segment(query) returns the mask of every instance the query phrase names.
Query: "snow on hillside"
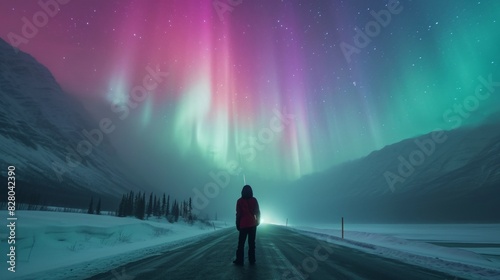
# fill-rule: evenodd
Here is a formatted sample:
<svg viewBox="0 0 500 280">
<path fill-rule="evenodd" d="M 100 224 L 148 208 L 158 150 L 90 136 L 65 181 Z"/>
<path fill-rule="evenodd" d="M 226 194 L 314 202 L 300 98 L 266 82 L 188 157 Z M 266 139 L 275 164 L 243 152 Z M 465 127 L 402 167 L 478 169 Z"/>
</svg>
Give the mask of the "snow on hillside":
<svg viewBox="0 0 500 280">
<path fill-rule="evenodd" d="M 124 193 L 139 188 L 146 187 L 127 165 L 116 156 L 116 151 L 107 137 L 99 129 L 99 121 L 92 119 L 81 103 L 63 91 L 49 70 L 30 55 L 21 51 L 16 54 L 8 43 L 0 38 L 0 164 L 7 166 L 13 165 L 20 170 L 24 170 L 23 175 L 18 178 L 24 187 L 21 191 L 26 195 L 43 191 L 45 200 L 63 206 L 79 206 L 78 196 L 92 192 L 103 195 L 103 199 L 117 199 Z M 88 152 L 77 152 L 79 144 L 87 146 Z M 93 140 L 87 137 L 94 132 Z M 0 174 L 5 176 L 5 170 L 1 170 Z"/>
<path fill-rule="evenodd" d="M 315 220 L 330 220 L 330 213 L 348 213 L 350 219 L 358 222 L 383 223 L 482 223 L 499 222 L 500 205 L 497 199 L 500 195 L 500 121 L 471 127 L 464 127 L 444 132 L 448 138 L 444 144 L 431 143 L 432 133 L 409 139 L 388 146 L 365 157 L 338 165 L 324 171 L 305 176 L 287 185 L 287 191 L 291 197 L 299 197 L 302 205 L 313 205 L 316 210 Z M 310 218 L 308 212 L 290 204 L 281 208 L 296 220 L 305 220 Z M 424 160 L 417 164 L 408 161 L 411 154 L 424 154 Z M 427 156 L 423 153 L 421 147 L 424 142 L 433 147 Z M 312 196 L 311 193 L 319 193 L 321 196 Z"/>
<path fill-rule="evenodd" d="M 297 232 L 325 241 L 339 245 L 351 247 L 373 254 L 447 273 L 466 279 L 500 279 L 500 225 L 494 224 L 482 225 L 380 225 L 349 225 L 350 230 L 344 232 L 344 239 L 341 239 L 341 229 L 327 229 L 315 227 L 295 227 Z M 445 247 L 434 244 L 453 244 L 453 247 Z"/>
<path fill-rule="evenodd" d="M 199 239 L 215 232 L 213 227 L 198 222 L 191 226 L 182 222 L 171 224 L 164 219 L 158 221 L 155 217 L 146 222 L 133 218 L 121 218 L 110 216 L 55 212 L 29 211 L 17 211 L 16 244 L 16 270 L 15 274 L 3 268 L 0 273 L 0 279 L 80 279 L 106 271 L 121 264 L 129 262 L 153 255 L 166 248 L 181 246 Z M 1 252 L 7 252 L 7 232 L 2 230 L 0 235 L 1 243 Z M 215 229 L 225 228 L 225 222 L 215 222 Z M 0 211 L 0 217 L 7 217 L 7 211 Z M 1 254 L 4 265 L 7 258 L 5 254 Z"/>
</svg>

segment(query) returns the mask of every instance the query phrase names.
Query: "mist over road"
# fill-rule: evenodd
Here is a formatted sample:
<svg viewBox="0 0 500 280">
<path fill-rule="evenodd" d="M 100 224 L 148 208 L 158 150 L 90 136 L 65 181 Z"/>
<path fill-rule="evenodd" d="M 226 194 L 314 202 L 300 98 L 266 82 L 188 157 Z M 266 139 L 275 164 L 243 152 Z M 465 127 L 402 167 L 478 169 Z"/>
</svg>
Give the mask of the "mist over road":
<svg viewBox="0 0 500 280">
<path fill-rule="evenodd" d="M 219 234 L 208 237 L 190 244 L 184 247 L 171 250 L 135 262 L 129 263 L 105 273 L 94 276 L 88 279 L 238 279 L 385 279 L 403 279 L 407 280 L 416 279 L 458 279 L 443 273 L 430 270 L 365 253 L 354 249 L 326 243 L 317 240 L 297 233 L 284 227 L 272 225 L 262 225 L 258 227 L 256 243 L 256 251 L 257 265 L 249 265 L 247 258 L 243 267 L 233 265 L 238 234 L 235 228 L 220 230 Z"/>
</svg>

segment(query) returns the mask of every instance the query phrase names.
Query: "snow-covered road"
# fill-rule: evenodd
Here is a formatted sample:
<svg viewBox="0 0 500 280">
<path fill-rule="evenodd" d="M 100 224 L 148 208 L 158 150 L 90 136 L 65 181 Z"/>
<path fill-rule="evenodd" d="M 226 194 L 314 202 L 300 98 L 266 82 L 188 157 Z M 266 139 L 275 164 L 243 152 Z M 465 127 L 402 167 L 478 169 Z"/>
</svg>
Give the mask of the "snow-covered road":
<svg viewBox="0 0 500 280">
<path fill-rule="evenodd" d="M 115 279 L 119 280 L 132 279 L 403 279 L 407 280 L 416 279 L 459 279 L 452 276 L 373 255 L 351 248 L 325 243 L 279 226 L 269 225 L 263 225 L 258 228 L 257 239 L 257 264 L 252 266 L 247 263 L 242 267 L 232 265 L 237 239 L 237 233 L 235 229 L 220 230 L 217 234 L 190 244 L 184 247 L 175 249 L 115 268 L 105 273 L 93 276 L 89 279 Z"/>
</svg>

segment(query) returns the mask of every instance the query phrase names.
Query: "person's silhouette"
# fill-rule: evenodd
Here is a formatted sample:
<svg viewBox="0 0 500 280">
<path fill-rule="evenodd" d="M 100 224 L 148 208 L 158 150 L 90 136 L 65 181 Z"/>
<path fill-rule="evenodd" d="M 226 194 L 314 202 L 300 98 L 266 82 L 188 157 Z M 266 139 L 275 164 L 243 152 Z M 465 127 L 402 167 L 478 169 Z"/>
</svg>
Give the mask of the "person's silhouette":
<svg viewBox="0 0 500 280">
<path fill-rule="evenodd" d="M 248 243 L 249 247 L 248 252 L 248 257 L 250 264 L 255 264 L 256 261 L 255 256 L 255 246 L 256 228 L 260 223 L 260 211 L 258 201 L 253 195 L 252 189 L 250 185 L 245 185 L 242 190 L 241 197 L 237 200 L 236 211 L 236 227 L 239 233 L 238 247 L 236 253 L 236 259 L 232 262 L 237 265 L 244 265 L 244 247 L 247 236 L 248 236 Z"/>
</svg>

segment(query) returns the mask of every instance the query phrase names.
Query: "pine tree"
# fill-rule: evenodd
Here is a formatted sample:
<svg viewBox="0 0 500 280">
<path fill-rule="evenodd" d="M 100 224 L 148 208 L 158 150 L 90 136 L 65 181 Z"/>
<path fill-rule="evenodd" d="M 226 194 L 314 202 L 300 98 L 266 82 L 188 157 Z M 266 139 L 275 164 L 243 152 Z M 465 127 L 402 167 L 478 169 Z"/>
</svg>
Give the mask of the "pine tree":
<svg viewBox="0 0 500 280">
<path fill-rule="evenodd" d="M 125 193 L 122 197 L 122 199 L 120 203 L 119 210 L 119 215 L 120 217 L 124 217 L 125 216 L 126 208 L 127 197 Z"/>
<path fill-rule="evenodd" d="M 149 200 L 146 213 L 147 215 L 148 220 L 151 215 L 152 215 L 153 207 L 153 193 L 151 193 L 149 197 Z"/>
<path fill-rule="evenodd" d="M 92 214 L 94 213 L 93 206 L 93 197 L 91 197 L 91 198 L 88 210 L 88 214 Z"/>
<path fill-rule="evenodd" d="M 134 214 L 134 192 L 132 191 L 131 190 L 128 198 L 128 202 L 126 210 L 126 216 L 133 216 Z"/>
<path fill-rule="evenodd" d="M 176 200 L 174 200 L 174 212 L 173 210 L 174 218 L 175 222 L 177 222 L 179 218 L 180 211 L 179 206 Z"/>
<path fill-rule="evenodd" d="M 192 200 L 190 196 L 189 200 L 188 211 L 188 220 L 191 221 L 193 220 L 192 211 Z"/>
<path fill-rule="evenodd" d="M 140 206 L 140 199 L 141 197 L 140 192 L 136 194 L 134 198 L 134 214 L 133 212 L 134 217 L 139 218 Z"/>
<path fill-rule="evenodd" d="M 153 197 L 153 203 L 152 212 L 153 216 L 157 216 L 157 212 L 156 214 L 157 208 L 157 198 L 155 194 Z"/>
<path fill-rule="evenodd" d="M 162 214 L 161 209 L 161 201 L 160 197 L 158 197 L 157 208 L 157 217 L 158 219 L 161 218 Z"/>
<path fill-rule="evenodd" d="M 161 212 L 160 198 L 158 198 L 160 197 L 156 198 L 154 211 L 156 217 L 159 218 L 160 218 Z"/>
<path fill-rule="evenodd" d="M 166 211 L 165 215 L 168 217 L 170 213 L 170 195 L 168 195 L 166 205 Z"/>
<path fill-rule="evenodd" d="M 145 215 L 145 193 L 142 194 L 139 192 L 136 197 L 135 213 L 135 217 L 139 219 L 143 220 Z"/>
<path fill-rule="evenodd" d="M 121 199 L 118 212 L 118 216 L 120 217 L 124 217 L 125 215 L 125 206 L 126 202 L 127 198 L 126 200 L 126 195 L 124 194 Z"/>
<path fill-rule="evenodd" d="M 180 220 L 179 219 L 181 212 L 179 207 L 180 207 L 178 203 L 177 205 L 177 211 L 176 209 L 177 213 L 177 217 L 176 215 L 175 220 L 176 222 Z"/>
<path fill-rule="evenodd" d="M 141 216 L 143 220 L 145 216 L 146 207 L 145 192 L 144 192 L 142 197 L 141 208 Z"/>
<path fill-rule="evenodd" d="M 101 213 L 101 198 L 99 198 L 98 203 L 96 207 L 95 215 L 96 213 L 96 215 L 100 215 Z"/>
<path fill-rule="evenodd" d="M 182 217 L 183 213 L 182 212 L 183 206 L 183 202 L 180 202 L 179 206 L 177 207 L 179 207 L 179 211 L 178 216 Z"/>
<path fill-rule="evenodd" d="M 166 197 L 164 192 L 162 199 L 161 210 L 160 216 L 161 216 L 165 215 L 166 211 Z"/>
<path fill-rule="evenodd" d="M 176 211 L 176 205 L 177 203 L 175 199 L 174 200 L 171 211 L 171 215 L 173 216 L 173 220 L 175 221 Z"/>
</svg>

